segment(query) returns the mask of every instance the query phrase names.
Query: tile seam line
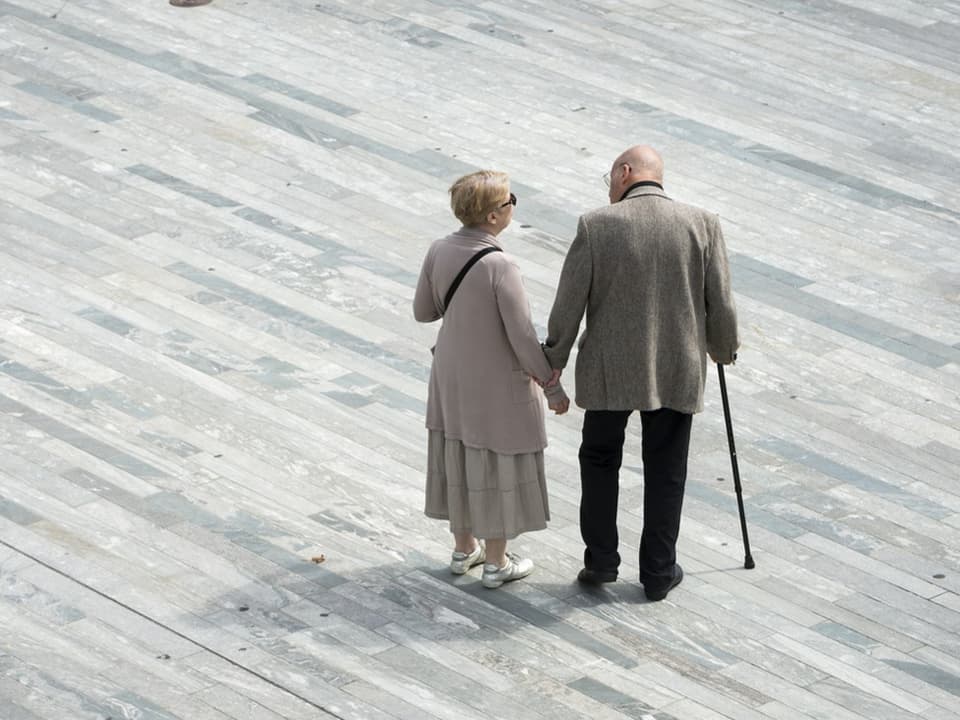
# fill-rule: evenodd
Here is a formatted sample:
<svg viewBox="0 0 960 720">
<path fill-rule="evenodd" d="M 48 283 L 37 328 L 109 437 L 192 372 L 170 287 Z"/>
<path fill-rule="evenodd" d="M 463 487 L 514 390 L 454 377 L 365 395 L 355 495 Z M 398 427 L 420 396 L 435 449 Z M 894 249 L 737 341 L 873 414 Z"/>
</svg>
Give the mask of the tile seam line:
<svg viewBox="0 0 960 720">
<path fill-rule="evenodd" d="M 0 2 L 0 16 L 9 14 L 34 23 L 59 34 L 74 37 L 68 32 L 64 32 L 48 26 L 55 23 L 49 22 L 49 18 L 41 17 L 28 18 L 27 15 L 33 15 L 40 16 L 41 14 L 24 8 L 20 8 L 14 5 L 14 10 L 4 12 L 4 5 L 8 4 L 4 2 Z M 135 62 L 155 70 L 158 69 L 150 63 L 141 58 L 142 59 L 134 59 Z M 924 201 L 915 198 L 915 202 L 907 203 L 908 204 L 916 207 L 923 205 Z M 94 34 L 90 31 L 81 29 L 83 33 Z M 102 48 L 108 52 L 113 52 L 106 48 Z M 837 183 L 846 186 L 843 182 Z M 932 205 L 937 206 L 933 203 L 929 203 Z M 19 13 L 15 11 L 19 9 Z M 222 88 L 220 90 L 222 93 Z"/>
<path fill-rule="evenodd" d="M 49 18 L 39 16 L 42 14 L 23 8 L 14 5 L 11 10 L 5 10 L 4 7 L 7 3 L 0 1 L 0 17 L 8 15 L 20 18 L 38 25 L 59 34 L 77 39 L 68 32 L 64 32 L 50 27 Z M 948 215 L 956 216 L 960 214 L 950 210 L 950 208 L 944 207 L 930 201 L 908 196 L 909 200 L 902 200 L 896 207 L 906 206 L 921 210 L 931 210 L 935 212 L 942 210 Z M 157 68 L 142 59 L 127 58 L 132 60 L 138 64 L 156 70 Z M 833 181 L 839 185 L 855 191 L 859 189 L 849 184 L 842 179 Z M 27 15 L 35 15 L 39 17 L 28 18 Z M 101 48 L 108 52 L 116 53 L 106 48 Z M 81 30 L 82 32 L 94 34 L 89 31 Z M 686 136 L 681 136 L 681 140 L 687 139 Z M 782 163 L 774 158 L 774 162 Z M 856 176 L 852 176 L 857 180 Z M 811 174 L 807 172 L 804 174 Z"/>
<path fill-rule="evenodd" d="M 255 677 L 265 683 L 323 712 L 325 716 L 339 720 L 345 720 L 342 716 L 335 713 L 322 705 L 307 698 L 258 672 L 235 661 L 210 647 L 141 611 L 63 571 L 32 554 L 0 538 L 0 545 L 5 547 L 106 600 L 184 640 L 226 662 L 236 668 Z"/>
</svg>

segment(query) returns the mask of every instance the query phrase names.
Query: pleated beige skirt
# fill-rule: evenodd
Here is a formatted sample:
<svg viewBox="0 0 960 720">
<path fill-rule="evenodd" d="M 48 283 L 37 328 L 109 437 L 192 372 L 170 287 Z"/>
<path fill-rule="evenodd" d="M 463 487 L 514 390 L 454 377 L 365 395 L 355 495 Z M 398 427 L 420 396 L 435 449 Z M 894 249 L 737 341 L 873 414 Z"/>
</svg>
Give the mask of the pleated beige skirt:
<svg viewBox="0 0 960 720">
<path fill-rule="evenodd" d="M 509 455 L 464 446 L 459 440 L 447 439 L 442 431 L 430 430 L 428 436 L 428 463 L 425 514 L 432 518 L 449 520 L 451 532 L 470 532 L 478 538 L 511 539 L 525 532 L 544 529 L 549 518 L 549 511 L 544 469 L 543 452 Z"/>
</svg>

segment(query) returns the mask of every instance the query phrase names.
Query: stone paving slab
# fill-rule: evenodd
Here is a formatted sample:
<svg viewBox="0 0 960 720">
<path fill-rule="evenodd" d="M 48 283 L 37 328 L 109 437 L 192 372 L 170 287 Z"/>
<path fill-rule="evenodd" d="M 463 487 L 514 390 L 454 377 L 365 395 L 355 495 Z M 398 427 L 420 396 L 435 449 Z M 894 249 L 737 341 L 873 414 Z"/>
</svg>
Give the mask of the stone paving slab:
<svg viewBox="0 0 960 720">
<path fill-rule="evenodd" d="M 157 0 L 0 0 L 0 716 L 3 720 L 141 718 L 164 720 L 567 718 L 686 720 L 956 718 L 960 695 L 960 150 L 960 4 L 952 0 L 557 0 L 215 1 L 183 10 Z M 600 177 L 624 146 L 651 142 L 666 156 L 668 193 L 722 215 L 744 336 L 740 359 L 727 373 L 756 569 L 745 570 L 722 413 L 711 375 L 705 412 L 696 419 L 680 553 L 687 579 L 664 603 L 647 603 L 636 580 L 643 482 L 638 429 L 630 428 L 622 476 L 623 581 L 591 592 L 574 583 L 582 551 L 577 527 L 579 411 L 548 419 L 547 469 L 553 520 L 515 545 L 539 564 L 531 578 L 493 592 L 447 572 L 449 533 L 422 515 L 426 384 L 435 328 L 414 323 L 410 307 L 420 261 L 430 241 L 454 228 L 445 190 L 458 175 L 481 167 L 508 170 L 520 202 L 504 241 L 524 273 L 535 323 L 541 333 L 578 215 L 606 201 Z"/>
</svg>

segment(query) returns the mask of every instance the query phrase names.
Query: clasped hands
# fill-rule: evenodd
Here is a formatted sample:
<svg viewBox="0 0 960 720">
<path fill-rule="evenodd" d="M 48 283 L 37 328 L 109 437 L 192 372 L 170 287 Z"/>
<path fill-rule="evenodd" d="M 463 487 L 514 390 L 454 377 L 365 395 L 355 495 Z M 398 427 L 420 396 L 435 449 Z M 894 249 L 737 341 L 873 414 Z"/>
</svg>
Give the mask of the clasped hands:
<svg viewBox="0 0 960 720">
<path fill-rule="evenodd" d="M 550 378 L 546 381 L 541 381 L 538 379 L 534 378 L 538 385 L 539 385 L 543 388 L 550 388 L 556 386 L 559 382 L 562 373 L 562 369 L 553 369 Z"/>
<path fill-rule="evenodd" d="M 562 390 L 552 395 L 547 393 L 548 406 L 555 414 L 562 415 L 568 411 L 570 402 L 568 397 Z M 562 372 L 560 369 L 553 369 L 550 378 L 544 382 L 534 377 L 535 382 L 542 388 L 546 390 L 557 386 Z"/>
</svg>

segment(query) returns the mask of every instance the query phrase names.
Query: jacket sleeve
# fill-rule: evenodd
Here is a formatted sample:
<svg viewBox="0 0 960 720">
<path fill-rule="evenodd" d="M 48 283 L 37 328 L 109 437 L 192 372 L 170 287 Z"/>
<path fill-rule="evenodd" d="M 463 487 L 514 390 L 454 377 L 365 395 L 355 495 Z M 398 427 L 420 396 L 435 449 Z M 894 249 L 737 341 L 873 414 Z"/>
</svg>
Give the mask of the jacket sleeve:
<svg viewBox="0 0 960 720">
<path fill-rule="evenodd" d="M 427 323 L 435 321 L 442 316 L 435 300 L 431 278 L 433 263 L 433 254 L 432 249 L 427 254 L 424 260 L 415 292 L 413 304 L 413 311 L 415 319 L 419 322 Z"/>
<path fill-rule="evenodd" d="M 543 388 L 543 392 L 550 404 L 559 403 L 569 399 L 561 383 L 559 382 L 551 388 Z"/>
<path fill-rule="evenodd" d="M 705 277 L 706 329 L 707 348 L 710 355 L 725 364 L 732 362 L 739 345 L 736 312 L 732 292 L 726 247 L 718 217 L 710 216 L 707 221 L 710 232 L 710 242 L 708 247 Z"/>
<path fill-rule="evenodd" d="M 566 365 L 580 327 L 580 323 L 586 308 L 591 287 L 593 268 L 592 256 L 586 224 L 582 216 L 579 221 L 577 233 L 567 253 L 559 280 L 557 292 L 548 323 L 548 336 L 544 344 L 544 352 L 553 368 L 563 369 Z"/>
<path fill-rule="evenodd" d="M 531 319 L 530 310 L 519 268 L 511 261 L 507 261 L 495 287 L 497 305 L 510 344 L 519 361 L 521 368 L 529 375 L 543 381 L 549 380 L 552 370 L 544 354 Z"/>
</svg>

